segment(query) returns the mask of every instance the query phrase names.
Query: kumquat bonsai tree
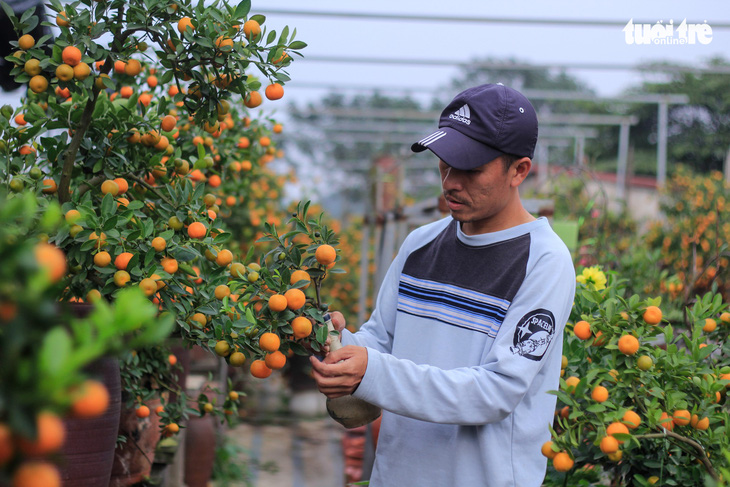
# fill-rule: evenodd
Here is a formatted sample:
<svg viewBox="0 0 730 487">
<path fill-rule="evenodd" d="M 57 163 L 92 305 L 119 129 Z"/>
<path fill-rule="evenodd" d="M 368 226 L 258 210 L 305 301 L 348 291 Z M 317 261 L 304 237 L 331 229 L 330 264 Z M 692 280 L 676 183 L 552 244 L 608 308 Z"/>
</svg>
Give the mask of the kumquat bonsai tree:
<svg viewBox="0 0 730 487">
<path fill-rule="evenodd" d="M 283 368 L 292 354 L 307 355 L 325 353 L 325 345 L 331 350 L 341 347 L 338 334 L 332 325 L 322 291 L 322 284 L 329 273 L 343 273 L 343 269 L 334 268 L 339 257 L 334 246 L 338 241 L 335 232 L 323 223 L 323 214 L 311 219 L 307 217 L 310 202 L 301 202 L 290 220 L 291 230 L 280 236 L 273 225 L 266 223 L 266 234 L 258 241 L 271 244 L 272 248 L 257 261 L 250 262 L 252 253 L 245 259 L 249 264 L 237 263 L 231 266 L 231 272 L 236 277 L 230 286 L 221 284 L 215 292 L 224 297 L 223 309 L 231 319 L 217 334 L 221 337 L 214 345 L 216 352 L 234 366 L 241 366 L 247 358 L 251 358 L 249 368 L 254 378 L 268 378 L 274 370 Z M 327 410 L 331 417 L 349 429 L 374 421 L 382 413 L 377 407 L 351 396 L 327 400 Z M 307 296 L 306 291 L 311 286 L 314 296 Z"/>
<path fill-rule="evenodd" d="M 224 2 L 92 0 L 50 1 L 48 7 L 55 12 L 55 21 L 47 23 L 54 33 L 35 40 L 30 33 L 40 23 L 32 8 L 17 17 L 5 2 L 0 4 L 17 33 L 16 49 L 6 60 L 14 65 L 11 74 L 27 89 L 18 106 L 0 107 L 0 208 L 31 193 L 40 199 L 40 206 L 53 205 L 63 217 L 60 224 L 43 231 L 45 244 L 63 254 L 66 265 L 55 284 L 56 302 L 77 303 L 103 308 L 115 304 L 132 288 L 140 290 L 159 315 L 175 321 L 172 333 L 188 346 L 200 345 L 213 351 L 229 318 L 220 305 L 226 297 L 216 290 L 238 276 L 231 271 L 238 254 L 262 234 L 261 223 L 276 216 L 284 180 L 267 166 L 273 159 L 284 157 L 276 142 L 284 127 L 265 110 L 284 96 L 284 84 L 290 80 L 286 70 L 306 46 L 289 27 L 269 29 L 264 16 L 252 14 L 250 0 L 231 5 Z M 169 378 L 178 365 L 160 339 L 142 347 L 128 346 L 122 360 L 130 405 L 145 413 L 146 401 L 170 391 L 156 378 L 151 388 L 140 388 L 142 381 L 134 380 L 152 372 Z M 167 432 L 184 414 L 185 395 L 176 394 L 178 406 L 164 405 L 161 426 Z M 228 398 L 215 412 L 228 415 L 236 409 L 235 391 L 229 391 Z M 211 412 L 207 401 L 200 401 L 200 415 Z M 229 229 L 225 221 L 230 218 L 236 224 Z"/>
<path fill-rule="evenodd" d="M 712 291 L 697 297 L 684 308 L 684 321 L 668 322 L 660 298 L 641 298 L 637 295 L 625 296 L 625 283 L 614 273 L 605 274 L 598 266 L 581 271 L 572 316 L 566 330 L 562 373 L 555 420 L 551 440 L 543 445 L 542 453 L 551 460 L 546 485 L 676 486 L 695 485 L 716 485 L 728 467 L 727 453 L 730 446 L 726 391 L 730 381 L 730 361 L 724 347 L 730 328 L 730 314 L 720 295 Z"/>
<path fill-rule="evenodd" d="M 321 353 L 329 335 L 326 323 L 328 307 L 321 292 L 323 282 L 330 273 L 341 273 L 345 271 L 334 267 L 339 257 L 336 250 L 337 236 L 322 220 L 321 214 L 316 218 L 308 218 L 309 202 L 301 202 L 288 223 L 291 229 L 280 236 L 275 226 L 266 222 L 264 235 L 258 242 L 271 247 L 260 258 L 253 259 L 254 247 L 249 252 L 244 263 L 236 262 L 230 267 L 231 279 L 229 284 L 219 286 L 216 291 L 223 298 L 221 310 L 230 318 L 216 332 L 218 340 L 210 345 L 233 366 L 242 366 L 248 357 L 250 373 L 256 378 L 266 378 L 275 370 L 283 368 L 290 354 L 309 355 L 314 352 Z"/>
<path fill-rule="evenodd" d="M 726 196 L 730 186 L 721 172 L 715 171 L 707 175 L 695 174 L 685 167 L 679 166 L 677 171 L 669 181 L 662 193 L 661 210 L 667 219 L 652 224 L 645 238 L 648 246 L 659 249 L 659 261 L 669 277 L 658 282 L 659 290 L 667 295 L 670 299 L 687 301 L 695 295 L 715 288 L 728 300 L 727 270 L 730 263 L 730 254 L 727 243 L 730 236 L 730 225 L 728 221 L 730 206 L 726 202 Z"/>
<path fill-rule="evenodd" d="M 164 339 L 174 327 L 173 316 L 158 318 L 156 307 L 136 288 L 121 291 L 112 306 L 101 301 L 87 318 L 66 320 L 67 313 L 57 300 L 68 265 L 64 252 L 44 240 L 62 224 L 63 218 L 57 202 L 40 201 L 30 192 L 8 199 L 0 188 L 0 197 L 4 203 L 0 208 L 0 270 L 3 277 L 0 289 L 0 350 L 4 363 L 0 370 L 0 485 L 60 485 L 59 454 L 67 432 L 63 418 L 96 418 L 104 413 L 110 401 L 109 393 L 103 384 L 84 368 L 101 357 L 121 353 L 131 347 L 144 347 Z"/>
</svg>

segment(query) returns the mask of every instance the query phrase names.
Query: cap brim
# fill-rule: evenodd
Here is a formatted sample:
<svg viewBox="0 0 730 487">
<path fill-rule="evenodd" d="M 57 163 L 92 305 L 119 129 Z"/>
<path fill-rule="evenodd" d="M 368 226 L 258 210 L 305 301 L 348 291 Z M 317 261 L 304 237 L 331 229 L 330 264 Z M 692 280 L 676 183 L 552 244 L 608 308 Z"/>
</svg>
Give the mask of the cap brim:
<svg viewBox="0 0 730 487">
<path fill-rule="evenodd" d="M 488 163 L 502 155 L 502 152 L 487 145 L 481 143 L 449 127 L 443 127 L 430 135 L 413 144 L 410 149 L 414 152 L 421 152 L 427 149 L 431 151 L 448 165 L 457 169 L 470 170 Z"/>
</svg>

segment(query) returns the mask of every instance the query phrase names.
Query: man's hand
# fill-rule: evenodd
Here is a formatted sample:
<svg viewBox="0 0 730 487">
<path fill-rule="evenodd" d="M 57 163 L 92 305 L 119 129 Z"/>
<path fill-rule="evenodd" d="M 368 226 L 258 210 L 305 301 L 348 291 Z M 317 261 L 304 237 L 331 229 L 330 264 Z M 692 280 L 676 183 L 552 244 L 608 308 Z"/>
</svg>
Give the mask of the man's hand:
<svg viewBox="0 0 730 487">
<path fill-rule="evenodd" d="M 336 330 L 341 332 L 346 326 L 346 321 L 343 314 L 338 311 L 332 311 L 330 315 L 331 320 Z"/>
<path fill-rule="evenodd" d="M 352 394 L 361 382 L 367 368 L 368 354 L 364 347 L 350 345 L 328 354 L 321 363 L 316 357 L 309 357 L 313 368 L 313 376 L 318 385 L 319 390 L 329 398 L 334 398 Z"/>
</svg>

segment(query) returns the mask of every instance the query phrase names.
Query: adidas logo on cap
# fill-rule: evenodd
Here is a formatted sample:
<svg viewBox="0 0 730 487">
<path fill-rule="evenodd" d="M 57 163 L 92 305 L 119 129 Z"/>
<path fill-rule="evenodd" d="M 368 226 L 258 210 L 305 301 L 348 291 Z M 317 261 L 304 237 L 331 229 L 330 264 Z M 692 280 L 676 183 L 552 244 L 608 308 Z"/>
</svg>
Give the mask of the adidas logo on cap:
<svg viewBox="0 0 730 487">
<path fill-rule="evenodd" d="M 470 110 L 468 105 L 464 104 L 461 108 L 449 116 L 449 118 L 459 121 L 467 125 L 471 125 L 470 114 Z"/>
<path fill-rule="evenodd" d="M 443 137 L 447 134 L 443 131 L 438 131 L 420 140 L 417 144 L 422 145 L 420 146 L 426 147 L 430 144 Z"/>
</svg>

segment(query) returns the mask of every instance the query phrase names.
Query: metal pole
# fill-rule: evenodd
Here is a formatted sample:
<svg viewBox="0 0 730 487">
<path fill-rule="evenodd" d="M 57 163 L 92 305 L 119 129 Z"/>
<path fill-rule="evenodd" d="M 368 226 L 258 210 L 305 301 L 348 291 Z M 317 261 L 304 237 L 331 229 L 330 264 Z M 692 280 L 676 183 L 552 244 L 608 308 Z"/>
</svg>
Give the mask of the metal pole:
<svg viewBox="0 0 730 487">
<path fill-rule="evenodd" d="M 370 289 L 369 284 L 369 277 L 371 237 L 375 232 L 375 227 L 376 213 L 374 209 L 375 205 L 375 192 L 376 168 L 373 160 L 371 160 L 366 180 L 365 215 L 363 221 L 363 233 L 361 247 L 359 293 L 358 325 L 362 325 L 366 321 L 367 301 Z"/>
<path fill-rule="evenodd" d="M 584 148 L 585 144 L 585 137 L 581 135 L 577 135 L 575 139 L 575 149 L 576 165 L 580 167 L 584 166 L 584 158 L 585 152 Z"/>
<path fill-rule="evenodd" d="M 548 146 L 544 143 L 538 143 L 536 149 L 537 164 L 538 170 L 538 185 L 543 186 L 547 182 L 548 178 Z"/>
<path fill-rule="evenodd" d="M 382 258 L 382 252 L 384 236 L 385 220 L 380 213 L 376 212 L 375 225 L 373 233 L 374 261 L 374 272 L 372 278 L 372 294 L 373 300 L 377 299 L 380 287 L 379 274 Z"/>
<path fill-rule="evenodd" d="M 662 101 L 658 103 L 658 137 L 657 141 L 658 145 L 657 152 L 657 182 L 658 186 L 662 186 L 666 183 L 667 165 L 667 152 L 668 130 L 668 105 L 667 101 Z"/>
<path fill-rule="evenodd" d="M 626 178 L 628 158 L 629 138 L 630 123 L 626 121 L 620 124 L 618 160 L 617 181 L 616 191 L 618 200 L 625 200 Z"/>
<path fill-rule="evenodd" d="M 486 23 L 490 24 L 499 23 L 513 24 L 577 26 L 582 27 L 624 27 L 627 23 L 626 19 L 564 18 L 549 19 L 534 17 L 507 17 L 470 15 L 466 16 L 435 14 L 426 14 L 416 13 L 412 14 L 388 13 L 365 11 L 306 10 L 279 8 L 258 8 L 257 13 L 328 18 L 357 19 L 420 22 L 435 22 Z M 730 22 L 712 22 L 712 30 L 730 28 Z M 653 23 L 657 20 L 645 19 L 632 19 L 634 24 Z M 694 23 L 701 23 L 701 18 L 687 20 L 687 24 Z"/>
<path fill-rule="evenodd" d="M 368 290 L 368 279 L 370 236 L 372 217 L 371 212 L 366 212 L 363 222 L 361 248 L 360 267 L 359 288 L 358 311 L 358 326 L 363 324 L 366 320 L 366 313 Z"/>
<path fill-rule="evenodd" d="M 396 229 L 395 212 L 391 210 L 383 213 L 383 225 L 381 241 L 381 247 L 379 250 L 379 256 L 376 270 L 377 290 L 378 292 L 386 275 L 393 257 L 394 250 L 396 243 Z M 375 295 L 377 296 L 377 291 Z"/>
</svg>

